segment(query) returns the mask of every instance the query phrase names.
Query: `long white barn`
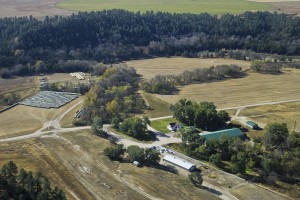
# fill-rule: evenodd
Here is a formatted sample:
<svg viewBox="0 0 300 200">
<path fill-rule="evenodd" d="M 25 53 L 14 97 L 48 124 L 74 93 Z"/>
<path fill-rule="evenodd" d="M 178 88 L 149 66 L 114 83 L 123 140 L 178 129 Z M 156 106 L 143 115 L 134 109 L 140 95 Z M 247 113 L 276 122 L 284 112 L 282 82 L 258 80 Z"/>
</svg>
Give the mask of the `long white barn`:
<svg viewBox="0 0 300 200">
<path fill-rule="evenodd" d="M 196 169 L 196 165 L 180 158 L 172 155 L 166 155 L 163 159 L 163 160 L 178 166 L 185 169 L 189 171 L 194 171 Z"/>
</svg>

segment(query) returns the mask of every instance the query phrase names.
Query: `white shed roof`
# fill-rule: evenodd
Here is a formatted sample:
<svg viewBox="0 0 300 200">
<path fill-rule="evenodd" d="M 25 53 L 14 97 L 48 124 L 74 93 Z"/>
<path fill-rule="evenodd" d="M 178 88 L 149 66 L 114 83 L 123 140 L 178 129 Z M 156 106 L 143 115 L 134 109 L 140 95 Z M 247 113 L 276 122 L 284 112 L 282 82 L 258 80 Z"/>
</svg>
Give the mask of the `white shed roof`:
<svg viewBox="0 0 300 200">
<path fill-rule="evenodd" d="M 195 165 L 194 164 L 182 159 L 172 155 L 167 155 L 164 157 L 164 161 L 165 160 L 169 162 L 179 166 L 185 169 L 189 170 L 193 167 L 195 167 Z"/>
</svg>

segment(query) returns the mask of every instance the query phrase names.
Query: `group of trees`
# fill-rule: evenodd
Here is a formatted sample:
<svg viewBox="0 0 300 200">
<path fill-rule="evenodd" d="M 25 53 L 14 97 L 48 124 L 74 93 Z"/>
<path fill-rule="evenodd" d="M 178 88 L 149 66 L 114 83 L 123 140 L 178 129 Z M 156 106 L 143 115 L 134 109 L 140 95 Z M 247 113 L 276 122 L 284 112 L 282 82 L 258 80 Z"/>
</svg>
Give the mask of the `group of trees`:
<svg viewBox="0 0 300 200">
<path fill-rule="evenodd" d="M 10 161 L 1 168 L 0 177 L 0 199 L 12 199 L 45 200 L 64 200 L 66 199 L 65 195 L 63 191 L 56 187 L 52 189 L 48 178 L 38 171 L 35 175 L 30 171 L 28 172 L 22 168 L 19 172 L 16 164 L 12 161 Z"/>
<path fill-rule="evenodd" d="M 124 154 L 125 153 L 126 153 L 126 157 L 125 159 L 130 162 L 137 161 L 141 164 L 145 164 L 152 165 L 158 164 L 160 160 L 160 156 L 159 152 L 153 149 L 146 148 L 146 149 L 138 147 L 139 146 L 133 145 L 129 146 L 126 150 L 122 144 L 118 144 L 114 146 L 104 149 L 104 154 L 113 160 L 120 160 Z"/>
<path fill-rule="evenodd" d="M 210 139 L 205 142 L 205 138 L 197 133 L 182 133 L 182 138 L 183 142 L 180 144 L 180 148 L 186 153 L 191 156 L 199 159 L 208 160 L 217 166 L 234 173 L 243 173 L 254 171 L 261 174 L 261 176 L 272 183 L 277 180 L 291 181 L 295 178 L 299 178 L 300 174 L 299 164 L 300 166 L 300 133 L 289 133 L 286 124 L 282 123 L 270 123 L 265 130 L 265 134 L 263 138 L 254 140 L 252 144 L 243 142 L 240 138 L 232 138 L 223 136 L 217 139 Z"/>
<path fill-rule="evenodd" d="M 149 57 L 149 55 L 166 56 L 177 55 L 191 57 L 197 57 L 206 56 L 204 51 L 217 52 L 223 57 L 222 49 L 239 49 L 260 52 L 294 55 L 300 52 L 300 40 L 299 36 L 300 18 L 281 14 L 266 12 L 248 12 L 238 15 L 225 14 L 219 17 L 207 14 L 174 14 L 157 12 L 135 13 L 122 10 L 108 10 L 97 12 L 84 12 L 65 17 L 48 17 L 40 21 L 33 17 L 5 18 L 0 19 L 0 72 L 2 76 L 21 75 L 42 72 L 57 72 L 84 71 L 90 70 L 90 61 L 114 63 L 124 60 Z"/>
<path fill-rule="evenodd" d="M 176 104 L 171 106 L 171 110 L 173 111 L 173 115 L 176 119 L 185 124 L 206 130 L 215 130 L 221 128 L 225 125 L 226 122 L 230 120 L 230 118 L 229 114 L 225 111 L 218 111 L 217 112 L 216 107 L 213 103 L 209 102 L 202 102 L 198 103 L 185 99 L 180 99 Z"/>
<path fill-rule="evenodd" d="M 187 85 L 193 82 L 203 83 L 208 81 L 224 79 L 225 78 L 240 77 L 243 75 L 241 67 L 234 65 L 219 65 L 215 67 L 205 68 L 198 68 L 191 71 L 186 70 L 182 73 L 178 75 L 159 75 L 149 80 L 145 81 L 141 83 L 141 88 L 147 92 L 152 93 L 169 94 L 177 90 L 175 86 L 182 85 Z"/>
<path fill-rule="evenodd" d="M 128 118 L 126 119 L 117 126 L 115 125 L 113 126 L 123 133 L 140 140 L 155 140 L 156 137 L 155 136 L 152 132 L 147 129 L 147 125 L 151 124 L 150 123 L 150 119 L 149 121 L 148 117 L 144 117 L 143 119 L 135 117 L 133 118 Z"/>
<path fill-rule="evenodd" d="M 115 65 L 104 70 L 102 75 L 100 77 L 98 82 L 94 84 L 94 85 L 85 96 L 85 110 L 83 118 L 88 121 L 91 122 L 94 117 L 101 116 L 101 121 L 107 123 L 116 122 L 120 122 L 124 119 L 130 117 L 130 114 L 136 112 L 144 106 L 143 100 L 136 94 L 139 78 L 135 70 L 124 65 Z"/>
</svg>

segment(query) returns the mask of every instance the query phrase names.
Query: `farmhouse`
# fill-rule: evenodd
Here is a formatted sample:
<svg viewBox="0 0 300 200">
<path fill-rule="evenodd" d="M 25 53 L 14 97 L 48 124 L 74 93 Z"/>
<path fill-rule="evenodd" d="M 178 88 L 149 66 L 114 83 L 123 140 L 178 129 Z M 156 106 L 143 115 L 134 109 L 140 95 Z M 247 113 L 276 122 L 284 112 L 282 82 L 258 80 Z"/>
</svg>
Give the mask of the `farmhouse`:
<svg viewBox="0 0 300 200">
<path fill-rule="evenodd" d="M 205 138 L 207 139 L 205 140 L 212 139 L 217 139 L 223 135 L 225 136 L 232 137 L 240 137 L 244 136 L 244 133 L 238 128 L 234 128 L 230 129 L 227 129 L 219 131 L 203 133 L 199 135 L 206 137 Z"/>
<path fill-rule="evenodd" d="M 258 126 L 255 122 L 251 121 L 247 121 L 246 124 L 247 127 L 254 129 L 258 129 Z"/>
<path fill-rule="evenodd" d="M 168 124 L 167 127 L 168 130 L 176 132 L 176 131 L 181 129 L 183 127 L 181 125 L 175 122 L 172 122 Z"/>
<path fill-rule="evenodd" d="M 163 160 L 180 167 L 185 169 L 191 172 L 192 170 L 193 172 L 196 168 L 196 165 L 193 164 L 185 160 L 184 160 L 172 155 L 166 155 L 163 159 Z"/>
</svg>

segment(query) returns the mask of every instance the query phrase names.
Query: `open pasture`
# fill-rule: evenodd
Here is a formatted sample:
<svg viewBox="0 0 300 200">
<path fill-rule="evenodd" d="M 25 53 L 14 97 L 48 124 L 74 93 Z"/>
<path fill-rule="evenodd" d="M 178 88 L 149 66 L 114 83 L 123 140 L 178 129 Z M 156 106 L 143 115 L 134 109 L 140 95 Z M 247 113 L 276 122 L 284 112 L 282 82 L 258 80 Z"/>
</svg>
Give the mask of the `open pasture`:
<svg viewBox="0 0 300 200">
<path fill-rule="evenodd" d="M 68 10 L 79 11 L 95 11 L 113 9 L 123 9 L 136 12 L 138 11 L 142 12 L 151 11 L 157 12 L 158 11 L 176 13 L 201 13 L 208 12 L 206 13 L 216 14 L 231 13 L 236 14 L 241 13 L 246 11 L 263 10 L 270 10 L 271 6 L 266 3 L 251 2 L 246 0 L 228 0 L 224 1 L 216 0 L 212 0 L 208 1 L 204 0 L 143 0 L 113 0 L 115 1 L 107 0 L 64 0 L 58 3 L 57 2 L 57 7 Z"/>
<path fill-rule="evenodd" d="M 51 109 L 37 108 L 21 105 L 12 108 L 0 114 L 0 137 L 4 138 L 5 137 L 9 137 L 26 134 L 31 133 L 37 130 L 42 127 L 44 123 L 48 121 L 53 120 L 59 116 L 69 108 L 77 103 L 83 99 L 80 97 L 75 100 L 58 109 Z"/>
<path fill-rule="evenodd" d="M 157 75 L 177 75 L 187 70 L 192 70 L 198 68 L 206 68 L 219 65 L 228 64 L 235 64 L 241 67 L 245 70 L 250 68 L 250 62 L 248 61 L 230 59 L 218 58 L 207 59 L 193 58 L 173 57 L 171 58 L 163 58 L 147 59 L 130 61 L 126 62 L 127 66 L 132 67 L 136 69 L 138 74 L 141 74 L 144 78 L 148 79 L 152 78 Z"/>
<path fill-rule="evenodd" d="M 173 95 L 154 95 L 157 97 L 171 104 L 176 103 L 179 99 L 186 98 L 195 102 L 207 101 L 214 102 L 219 109 L 222 109 L 270 102 L 277 101 L 300 99 L 300 70 L 294 69 L 284 71 L 284 73 L 277 75 L 250 73 L 244 78 L 235 79 L 206 83 L 189 85 L 180 88 L 180 93 Z"/>
</svg>

